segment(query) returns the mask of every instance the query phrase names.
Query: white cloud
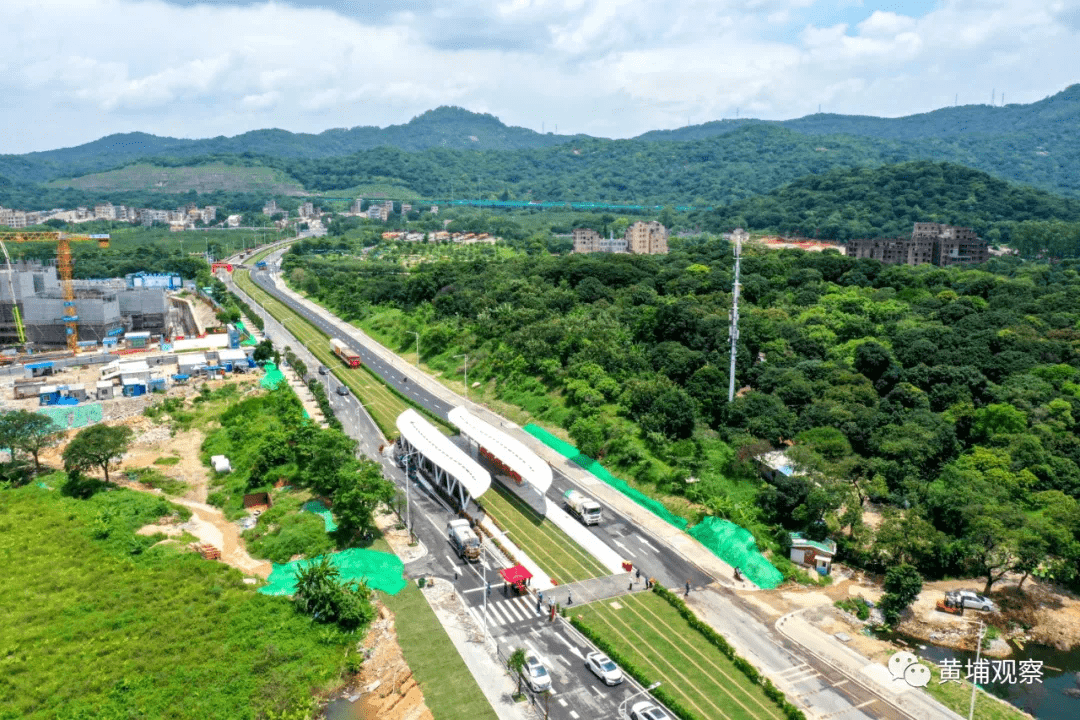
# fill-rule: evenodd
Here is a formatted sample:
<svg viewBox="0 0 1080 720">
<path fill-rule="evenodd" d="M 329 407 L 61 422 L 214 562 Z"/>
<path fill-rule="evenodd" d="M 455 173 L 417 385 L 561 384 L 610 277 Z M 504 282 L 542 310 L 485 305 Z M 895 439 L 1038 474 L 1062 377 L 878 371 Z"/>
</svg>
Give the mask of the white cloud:
<svg viewBox="0 0 1080 720">
<path fill-rule="evenodd" d="M 674 7 L 665 0 L 452 0 L 365 3 L 364 15 L 344 16 L 313 1 L 199 4 L 186 0 L 5 0 L 0 36 L 0 92 L 50 119 L 43 124 L 19 113 L 0 113 L 0 154 L 78 144 L 112 132 L 137 130 L 183 137 L 207 137 L 272 126 L 313 133 L 330 127 L 397 124 L 437 105 L 452 104 L 491 113 L 512 124 L 623 137 L 654 129 L 735 116 L 794 117 L 817 111 L 901 116 L 949 104 L 959 90 L 962 102 L 988 102 L 991 89 L 1006 90 L 1010 102 L 1033 102 L 1076 81 L 1076 48 L 1080 38 L 1080 0 L 944 0 L 924 17 L 908 17 L 898 10 L 861 10 L 837 0 L 685 0 Z"/>
</svg>

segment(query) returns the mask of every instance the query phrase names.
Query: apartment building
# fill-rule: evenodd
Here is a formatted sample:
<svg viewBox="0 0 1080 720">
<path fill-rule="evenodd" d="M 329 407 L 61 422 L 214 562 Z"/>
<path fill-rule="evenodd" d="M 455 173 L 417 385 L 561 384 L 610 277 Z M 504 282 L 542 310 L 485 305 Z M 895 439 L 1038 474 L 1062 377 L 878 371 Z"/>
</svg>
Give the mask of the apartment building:
<svg viewBox="0 0 1080 720">
<path fill-rule="evenodd" d="M 262 212 L 264 215 L 271 216 L 278 212 L 279 209 L 277 205 L 275 200 L 271 199 L 264 206 Z"/>
<path fill-rule="evenodd" d="M 989 260 L 989 250 L 986 241 L 979 239 L 972 229 L 935 223 L 915 223 L 912 236 L 907 238 L 850 239 L 847 244 L 847 254 L 852 257 L 873 259 L 888 264 L 901 264 L 914 265 L 931 263 L 942 267 L 963 263 L 981 263 Z"/>
<path fill-rule="evenodd" d="M 668 230 L 660 223 L 656 221 L 646 222 L 639 221 L 630 226 L 627 230 L 625 236 L 629 251 L 634 254 L 668 254 Z"/>
</svg>

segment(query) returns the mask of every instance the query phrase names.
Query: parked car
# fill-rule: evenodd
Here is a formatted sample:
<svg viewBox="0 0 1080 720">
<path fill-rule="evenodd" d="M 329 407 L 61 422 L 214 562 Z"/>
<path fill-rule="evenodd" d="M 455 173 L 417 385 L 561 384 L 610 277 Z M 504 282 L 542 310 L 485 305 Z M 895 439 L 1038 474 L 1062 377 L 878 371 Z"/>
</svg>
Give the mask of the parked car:
<svg viewBox="0 0 1080 720">
<path fill-rule="evenodd" d="M 630 713 L 631 720 L 671 720 L 670 716 L 664 710 L 653 703 L 648 701 L 641 701 L 632 706 Z"/>
<path fill-rule="evenodd" d="M 996 606 L 992 600 L 973 591 L 967 590 L 961 590 L 945 593 L 956 605 L 962 605 L 963 608 L 968 609 L 993 612 L 997 610 Z"/>
<path fill-rule="evenodd" d="M 328 368 L 324 365 L 319 365 L 318 369 L 318 373 L 321 375 L 327 375 L 328 373 Z"/>
<path fill-rule="evenodd" d="M 551 689 L 551 676 L 547 669 L 539 658 L 531 652 L 526 655 L 525 662 L 525 678 L 527 683 L 534 692 L 543 692 Z"/>
<path fill-rule="evenodd" d="M 350 393 L 346 385 L 339 385 L 336 389 L 337 394 L 342 396 L 346 396 Z"/>
<path fill-rule="evenodd" d="M 593 652 L 586 655 L 586 667 L 608 686 L 614 686 L 622 683 L 624 679 L 623 673 L 613 661 L 606 655 L 600 652 Z"/>
</svg>

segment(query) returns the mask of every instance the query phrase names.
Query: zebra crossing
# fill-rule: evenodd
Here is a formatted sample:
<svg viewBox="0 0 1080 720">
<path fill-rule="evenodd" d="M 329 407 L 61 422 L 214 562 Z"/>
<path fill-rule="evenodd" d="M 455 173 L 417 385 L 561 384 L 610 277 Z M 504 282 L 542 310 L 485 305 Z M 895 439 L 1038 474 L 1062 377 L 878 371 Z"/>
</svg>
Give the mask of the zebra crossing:
<svg viewBox="0 0 1080 720">
<path fill-rule="evenodd" d="M 488 599 L 487 608 L 487 626 L 501 626 L 524 622 L 538 618 L 542 616 L 542 612 L 537 611 L 535 598 L 521 597 L 516 597 L 511 599 L 499 600 Z M 468 606 L 468 610 L 477 623 L 483 625 L 484 621 L 484 609 L 482 604 L 475 607 Z"/>
</svg>

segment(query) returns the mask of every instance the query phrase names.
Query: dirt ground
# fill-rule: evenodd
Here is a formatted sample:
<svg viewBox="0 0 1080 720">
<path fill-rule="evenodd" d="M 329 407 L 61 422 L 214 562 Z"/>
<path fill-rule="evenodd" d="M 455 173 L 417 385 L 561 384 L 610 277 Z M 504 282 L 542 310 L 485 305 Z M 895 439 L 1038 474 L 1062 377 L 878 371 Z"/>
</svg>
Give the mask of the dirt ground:
<svg viewBox="0 0 1080 720">
<path fill-rule="evenodd" d="M 1080 597 L 1028 577 L 1021 592 L 1016 589 L 1021 577 L 1008 576 L 995 584 L 991 597 L 999 607 L 998 613 L 986 613 L 968 610 L 963 617 L 937 611 L 936 603 L 949 590 L 968 589 L 981 593 L 983 583 L 977 579 L 928 582 L 900 626 L 901 632 L 930 644 L 974 650 L 980 620 L 1001 630 L 1002 637 L 992 643 L 986 655 L 1005 656 L 1016 650 L 1015 640 L 1023 644 L 1033 642 L 1066 650 L 1080 645 Z M 880 578 L 834 565 L 834 582 L 831 586 L 794 589 L 782 587 L 772 591 L 740 593 L 743 597 L 777 616 L 804 608 L 818 608 L 823 612 L 808 612 L 806 617 L 828 633 L 845 632 L 853 638 L 848 644 L 872 658 L 877 654 L 895 651 L 892 646 L 861 634 L 864 624 L 849 614 L 832 607 L 835 601 L 857 597 L 876 603 L 883 593 Z"/>
<path fill-rule="evenodd" d="M 239 526 L 227 520 L 219 509 L 206 504 L 209 481 L 209 469 L 200 462 L 199 455 L 204 433 L 199 429 L 171 434 L 169 426 L 137 413 L 108 424 L 125 425 L 133 430 L 134 436 L 130 449 L 123 457 L 117 471 L 110 475 L 120 486 L 161 495 L 161 491 L 123 478 L 123 471 L 138 468 L 151 468 L 162 474 L 185 483 L 187 490 L 183 496 L 168 498 L 193 510 L 191 519 L 180 526 L 152 525 L 140 529 L 140 534 L 151 534 L 159 528 L 168 535 L 175 536 L 185 531 L 198 538 L 200 543 L 212 545 L 221 551 L 221 561 L 250 575 L 268 579 L 273 563 L 253 558 L 246 551 Z M 56 467 L 63 467 L 62 453 L 66 443 L 76 433 L 70 432 L 61 444 L 42 453 L 42 463 Z M 196 393 L 194 386 L 173 386 L 168 395 L 193 397 Z M 164 457 L 179 457 L 176 465 L 155 465 L 153 461 Z M 231 376 L 223 382 L 251 383 L 255 381 L 247 376 Z"/>
</svg>

